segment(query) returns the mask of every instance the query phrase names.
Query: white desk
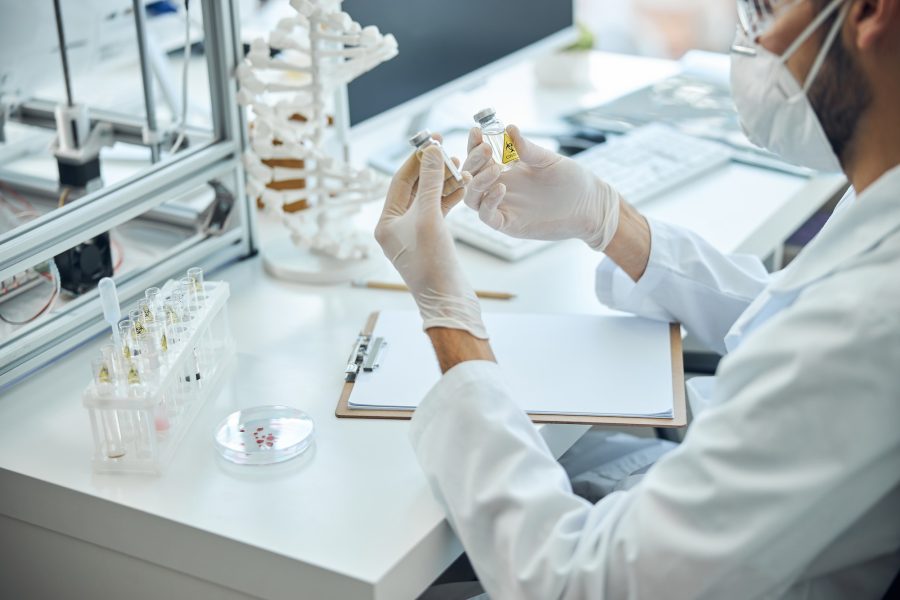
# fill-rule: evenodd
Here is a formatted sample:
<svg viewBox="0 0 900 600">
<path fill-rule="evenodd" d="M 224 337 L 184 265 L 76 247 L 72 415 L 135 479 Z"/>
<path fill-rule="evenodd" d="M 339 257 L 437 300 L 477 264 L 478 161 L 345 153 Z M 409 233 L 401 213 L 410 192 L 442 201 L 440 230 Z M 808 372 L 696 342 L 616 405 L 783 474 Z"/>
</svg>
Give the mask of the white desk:
<svg viewBox="0 0 900 600">
<path fill-rule="evenodd" d="M 0 582 L 5 595 L 26 597 L 233 598 L 415 598 L 462 550 L 432 497 L 408 443 L 406 422 L 339 420 L 332 415 L 342 384 L 341 370 L 354 336 L 371 310 L 414 306 L 407 294 L 342 287 L 308 287 L 279 282 L 264 275 L 258 257 L 231 266 L 212 276 L 232 283 L 231 322 L 240 351 L 229 389 L 203 409 L 168 471 L 160 478 L 100 476 L 90 470 L 91 441 L 87 417 L 78 397 L 89 376 L 89 358 L 101 343 L 97 340 L 5 392 L 0 400 Z M 647 213 L 691 226 L 723 250 L 767 254 L 839 187 L 839 181 L 807 183 L 785 175 L 735 165 L 646 206 Z M 593 296 L 593 269 L 599 257 L 578 242 L 558 245 L 523 262 L 510 264 L 463 247 L 460 254 L 475 286 L 518 293 L 515 302 L 485 302 L 485 311 L 601 312 Z M 313 455 L 276 468 L 240 469 L 219 461 L 212 450 L 211 429 L 228 411 L 263 403 L 282 403 L 304 408 L 318 423 L 318 441 Z M 625 83 L 619 93 L 672 72 L 670 63 L 598 54 L 609 97 L 617 80 Z M 543 114 L 558 114 L 566 109 L 561 92 L 533 93 L 527 82 L 530 70 L 511 73 L 524 79 L 518 89 L 523 106 L 542 106 Z M 585 431 L 583 426 L 545 426 L 541 433 L 559 455 Z M 361 218 L 371 226 L 379 207 L 370 207 Z M 568 97 L 588 104 L 602 99 L 588 94 Z"/>
</svg>

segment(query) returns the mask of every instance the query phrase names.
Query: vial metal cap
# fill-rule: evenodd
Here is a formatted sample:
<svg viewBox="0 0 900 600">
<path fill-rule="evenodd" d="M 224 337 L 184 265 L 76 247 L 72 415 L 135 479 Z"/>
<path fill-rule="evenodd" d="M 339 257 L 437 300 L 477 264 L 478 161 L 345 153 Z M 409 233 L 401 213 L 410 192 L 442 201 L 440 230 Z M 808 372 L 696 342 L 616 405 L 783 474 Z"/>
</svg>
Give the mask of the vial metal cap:
<svg viewBox="0 0 900 600">
<path fill-rule="evenodd" d="M 420 146 L 431 139 L 431 132 L 426 129 L 420 131 L 410 138 L 409 142 L 412 146 L 416 147 Z"/>
<path fill-rule="evenodd" d="M 473 118 L 476 122 L 480 123 L 495 117 L 496 113 L 495 109 L 491 107 L 488 107 L 481 110 L 474 114 Z"/>
</svg>

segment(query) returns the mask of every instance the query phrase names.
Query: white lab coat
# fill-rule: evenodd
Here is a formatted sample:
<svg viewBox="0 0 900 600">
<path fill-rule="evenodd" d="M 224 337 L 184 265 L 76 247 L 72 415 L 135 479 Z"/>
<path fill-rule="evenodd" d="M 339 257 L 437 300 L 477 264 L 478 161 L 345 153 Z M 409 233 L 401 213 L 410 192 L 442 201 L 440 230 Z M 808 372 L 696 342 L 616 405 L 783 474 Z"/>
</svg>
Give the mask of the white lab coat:
<svg viewBox="0 0 900 600">
<path fill-rule="evenodd" d="M 449 371 L 422 402 L 412 422 L 411 439 L 427 478 L 467 551 L 483 585 L 493 599 L 618 598 L 880 598 L 900 566 L 900 166 L 885 174 L 856 200 L 849 194 L 821 233 L 788 268 L 770 278 L 756 259 L 724 256 L 688 231 L 652 222 L 652 252 L 646 273 L 636 285 L 607 261 L 598 268 L 598 294 L 605 303 L 649 317 L 676 320 L 724 354 L 717 377 L 704 379 L 690 391 L 696 417 L 683 443 L 661 459 L 633 489 L 611 493 L 594 505 L 571 493 L 569 480 L 525 415 L 516 407 L 504 382 L 501 366 L 481 361 L 462 363 Z"/>
</svg>

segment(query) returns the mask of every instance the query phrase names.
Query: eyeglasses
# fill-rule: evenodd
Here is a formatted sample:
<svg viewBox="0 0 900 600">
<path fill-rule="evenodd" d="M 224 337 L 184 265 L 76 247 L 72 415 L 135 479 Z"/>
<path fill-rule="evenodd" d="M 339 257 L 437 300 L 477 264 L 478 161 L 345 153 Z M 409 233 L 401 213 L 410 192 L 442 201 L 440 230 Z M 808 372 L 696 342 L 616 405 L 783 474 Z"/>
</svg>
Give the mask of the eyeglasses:
<svg viewBox="0 0 900 600">
<path fill-rule="evenodd" d="M 755 40 L 769 30 L 778 18 L 804 0 L 737 0 L 737 8 L 739 25 L 750 40 Z"/>
<path fill-rule="evenodd" d="M 737 0 L 739 21 L 738 35 L 731 49 L 732 53 L 743 54 L 752 56 L 757 54 L 756 45 L 758 38 L 769 30 L 773 24 L 786 12 L 804 0 Z M 806 28 L 784 52 L 782 56 L 790 56 L 833 14 L 842 7 L 845 12 L 850 7 L 844 0 L 833 0 L 822 9 L 812 20 Z M 835 36 L 838 30 L 834 27 L 831 36 Z"/>
</svg>

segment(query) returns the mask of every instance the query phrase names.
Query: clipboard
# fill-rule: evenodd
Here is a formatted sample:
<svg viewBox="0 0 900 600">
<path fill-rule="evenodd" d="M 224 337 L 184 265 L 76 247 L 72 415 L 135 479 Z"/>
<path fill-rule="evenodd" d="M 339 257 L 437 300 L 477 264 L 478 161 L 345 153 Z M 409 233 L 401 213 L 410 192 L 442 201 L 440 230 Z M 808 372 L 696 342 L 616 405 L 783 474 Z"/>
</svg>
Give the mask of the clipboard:
<svg viewBox="0 0 900 600">
<path fill-rule="evenodd" d="M 672 367 L 673 418 L 606 416 L 594 416 L 565 414 L 527 413 L 534 424 L 565 424 L 588 425 L 635 426 L 669 428 L 679 428 L 687 425 L 687 418 L 681 332 L 679 324 L 673 322 L 670 326 L 670 340 Z M 349 406 L 349 401 L 355 382 L 345 381 L 335 412 L 336 417 L 347 418 L 407 420 L 412 418 L 414 410 L 354 409 Z M 379 312 L 374 312 L 369 317 L 359 335 L 370 336 L 373 332 L 379 316 Z"/>
</svg>

